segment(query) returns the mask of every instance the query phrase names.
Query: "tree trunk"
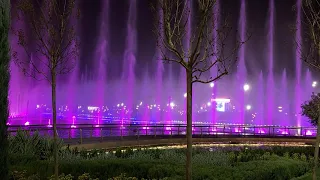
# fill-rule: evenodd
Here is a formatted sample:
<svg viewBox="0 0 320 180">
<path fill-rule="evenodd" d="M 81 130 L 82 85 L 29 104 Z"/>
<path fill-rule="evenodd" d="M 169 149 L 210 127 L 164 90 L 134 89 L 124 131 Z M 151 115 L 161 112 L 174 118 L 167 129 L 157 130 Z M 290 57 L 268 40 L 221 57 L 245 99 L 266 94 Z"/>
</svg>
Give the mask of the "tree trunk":
<svg viewBox="0 0 320 180">
<path fill-rule="evenodd" d="M 191 180 L 192 178 L 192 72 L 188 70 L 186 70 L 187 80 L 187 121 L 187 131 L 186 135 L 187 140 L 186 165 L 186 178 L 187 180 Z"/>
<path fill-rule="evenodd" d="M 316 180 L 317 179 L 316 170 L 317 172 L 318 163 L 319 155 L 319 151 L 320 135 L 320 116 L 318 117 L 317 128 L 317 132 L 315 145 L 314 158 L 313 176 L 313 180 Z"/>
<path fill-rule="evenodd" d="M 52 83 L 51 81 L 52 89 L 52 120 L 53 124 L 54 138 L 54 146 L 53 150 L 54 156 L 54 176 L 55 180 L 58 180 L 59 173 L 58 172 L 58 155 L 57 138 L 58 138 L 57 131 L 57 119 L 56 94 L 56 74 L 54 71 L 51 73 L 52 79 Z"/>
</svg>

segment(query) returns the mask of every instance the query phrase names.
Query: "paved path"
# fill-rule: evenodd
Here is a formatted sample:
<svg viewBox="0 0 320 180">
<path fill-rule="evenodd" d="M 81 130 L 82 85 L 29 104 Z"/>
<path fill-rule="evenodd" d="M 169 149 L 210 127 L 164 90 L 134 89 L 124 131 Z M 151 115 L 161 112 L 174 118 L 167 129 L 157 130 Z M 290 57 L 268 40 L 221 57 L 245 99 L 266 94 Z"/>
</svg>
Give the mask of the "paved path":
<svg viewBox="0 0 320 180">
<path fill-rule="evenodd" d="M 126 137 L 104 137 L 103 139 L 99 138 L 82 139 L 82 144 L 80 139 L 64 139 L 65 144 L 69 144 L 71 147 L 75 147 L 89 149 L 102 149 L 100 148 L 111 149 L 121 147 L 127 147 L 150 146 L 177 145 L 186 145 L 186 140 L 185 136 L 178 136 L 140 136 L 139 138 L 134 136 Z M 255 136 L 249 136 L 245 137 L 237 136 L 221 136 L 217 137 L 209 136 L 200 136 L 196 135 L 193 139 L 193 143 L 215 143 L 228 144 L 232 143 L 236 144 L 241 143 L 265 143 L 288 144 L 307 144 L 311 145 L 315 142 L 315 138 L 298 137 L 269 137 L 263 136 L 259 137 Z"/>
</svg>

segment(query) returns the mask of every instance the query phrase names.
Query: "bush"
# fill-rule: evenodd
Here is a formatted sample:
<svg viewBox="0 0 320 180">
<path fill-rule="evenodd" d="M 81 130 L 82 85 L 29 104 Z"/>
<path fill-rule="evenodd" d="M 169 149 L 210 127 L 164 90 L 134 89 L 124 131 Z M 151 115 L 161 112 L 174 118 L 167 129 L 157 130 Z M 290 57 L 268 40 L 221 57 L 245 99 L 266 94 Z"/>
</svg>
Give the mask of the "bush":
<svg viewBox="0 0 320 180">
<path fill-rule="evenodd" d="M 153 160 L 141 161 L 130 159 L 115 159 L 111 160 L 86 160 L 70 162 L 64 161 L 60 162 L 60 173 L 71 174 L 76 178 L 80 178 L 83 172 L 88 172 L 91 176 L 91 178 L 108 179 L 113 177 L 117 177 L 120 174 L 124 173 L 128 175 L 128 177 L 135 177 L 139 179 L 145 178 L 150 179 L 160 179 L 167 178 L 179 180 L 180 179 L 184 179 L 185 170 L 183 164 L 174 164 L 163 161 L 157 161 Z M 237 163 L 232 166 L 216 165 L 204 165 L 194 164 L 193 169 L 193 179 L 197 180 L 210 179 L 241 179 L 252 180 L 289 179 L 303 175 L 309 170 L 309 163 L 299 160 L 280 158 L 275 159 L 271 158 L 270 160 L 261 160 Z M 27 169 L 30 174 L 38 174 L 40 179 L 44 179 L 53 173 L 53 165 L 47 161 L 41 161 L 32 163 L 23 167 L 15 167 L 22 169 Z"/>
<path fill-rule="evenodd" d="M 281 159 L 274 160 L 262 160 L 247 162 L 243 162 L 239 163 L 235 166 L 231 167 L 223 166 L 216 166 L 212 168 L 204 168 L 206 167 L 197 168 L 195 167 L 193 171 L 193 179 L 197 180 L 206 179 L 211 180 L 209 179 L 221 180 L 236 179 L 255 180 L 259 179 L 260 180 L 276 180 L 289 179 L 300 176 L 304 174 L 309 170 L 308 163 L 300 161 L 289 159 Z"/>
<path fill-rule="evenodd" d="M 110 160 L 92 160 L 66 161 L 59 161 L 60 173 L 71 174 L 77 178 L 84 172 L 89 173 L 92 177 L 102 179 L 106 179 L 118 176 L 119 174 L 126 173 L 128 176 L 140 178 L 154 178 L 159 179 L 176 175 L 184 175 L 184 169 L 183 165 L 177 165 L 168 163 L 161 161 L 141 161 L 130 159 L 112 159 Z M 35 161 L 27 164 L 23 166 L 16 166 L 11 168 L 14 170 L 22 170 L 26 169 L 30 174 L 34 174 L 38 173 L 42 179 L 50 176 L 53 172 L 53 163 L 49 161 Z"/>
<path fill-rule="evenodd" d="M 28 158 L 26 159 L 33 158 L 38 159 L 42 159 L 42 160 L 51 158 L 53 155 L 53 139 L 49 137 L 42 136 L 37 132 L 33 132 L 35 133 L 31 134 L 27 131 L 18 130 L 15 136 L 9 136 L 9 153 L 13 158 L 18 155 L 18 156 L 22 156 Z M 58 149 L 61 149 L 63 145 L 62 139 L 58 140 Z"/>
</svg>

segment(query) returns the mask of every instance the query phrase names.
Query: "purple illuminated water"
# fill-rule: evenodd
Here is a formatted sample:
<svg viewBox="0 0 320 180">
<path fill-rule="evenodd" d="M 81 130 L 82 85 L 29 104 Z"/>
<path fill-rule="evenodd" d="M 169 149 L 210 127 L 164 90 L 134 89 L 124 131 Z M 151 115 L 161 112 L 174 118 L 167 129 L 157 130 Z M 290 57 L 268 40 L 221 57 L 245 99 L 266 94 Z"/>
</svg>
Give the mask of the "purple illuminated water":
<svg viewBox="0 0 320 180">
<path fill-rule="evenodd" d="M 105 123 L 145 123 L 147 131 L 148 124 L 159 123 L 173 124 L 177 123 L 186 124 L 185 69 L 176 64 L 164 64 L 161 60 L 159 49 L 150 41 L 138 43 L 138 28 L 137 0 L 128 1 L 129 8 L 127 13 L 128 19 L 124 19 L 125 36 L 114 41 L 112 35 L 112 13 L 108 13 L 112 8 L 110 1 L 106 0 L 101 4 L 101 16 L 97 22 L 98 27 L 92 51 L 81 49 L 79 62 L 73 72 L 59 79 L 58 85 L 59 123 L 79 124 L 84 123 L 100 124 Z M 287 67 L 274 68 L 275 64 L 283 60 L 278 55 L 276 46 L 278 41 L 274 34 L 278 33 L 275 23 L 275 0 L 270 0 L 269 14 L 266 18 L 267 26 L 263 32 L 264 44 L 253 41 L 254 47 L 249 44 L 243 45 L 237 53 L 238 59 L 236 73 L 230 72 L 229 76 L 212 84 L 194 84 L 194 99 L 193 112 L 194 124 L 217 123 L 234 123 L 241 124 L 246 123 L 263 125 L 267 124 L 282 125 L 309 125 L 305 119 L 299 115 L 301 102 L 310 98 L 311 92 L 316 91 L 318 86 L 316 80 L 308 69 L 305 74 L 298 51 L 294 54 L 295 58 L 291 64 L 296 64 L 294 75 Z M 21 117 L 9 120 L 10 124 L 24 124 L 29 125 L 41 123 L 51 126 L 50 95 L 50 85 L 45 81 L 40 82 L 33 79 L 24 77 L 23 73 L 12 63 L 11 68 L 12 76 L 10 84 L 10 107 L 12 116 L 21 116 Z M 237 28 L 241 39 L 246 39 L 246 31 L 251 28 L 250 21 L 246 14 L 250 1 L 241 0 L 241 7 L 239 7 L 239 22 Z M 216 30 L 223 19 L 219 9 L 223 6 L 224 1 L 216 1 L 213 11 L 214 18 L 212 22 Z M 183 44 L 185 49 L 189 49 L 192 32 L 192 23 L 197 23 L 192 19 L 188 19 L 186 34 Z M 301 41 L 300 28 L 301 9 L 301 0 L 297 0 L 297 30 L 296 40 Z M 25 56 L 22 50 L 17 47 L 15 37 L 11 37 L 12 48 L 22 54 L 21 58 L 27 61 L 34 58 Z M 192 7 L 191 0 L 186 3 L 191 13 L 197 13 L 196 6 Z M 153 51 L 151 56 L 139 56 L 140 45 L 143 52 Z M 218 53 L 220 49 L 218 39 L 214 39 L 214 51 Z M 250 68 L 250 64 L 266 64 L 267 68 L 255 66 Z M 217 74 L 217 69 L 213 68 L 209 71 L 213 75 Z M 22 24 L 17 23 L 12 25 L 24 29 Z M 113 48 L 122 43 L 117 53 Z M 111 77 L 115 71 L 120 72 L 116 77 Z M 243 131 L 233 127 L 232 131 Z M 256 132 L 262 132 L 267 130 L 262 128 Z M 291 50 L 282 54 L 290 54 Z M 213 31 L 215 37 L 218 31 Z M 151 49 L 146 49 L 145 43 Z M 188 58 L 188 52 L 184 55 Z M 90 54 L 88 57 L 82 54 Z M 117 68 L 122 64 L 122 68 Z"/>
<path fill-rule="evenodd" d="M 10 105 L 10 112 L 11 116 L 23 115 L 27 114 L 27 107 L 26 109 L 28 99 L 27 98 L 27 92 L 23 91 L 24 88 L 28 89 L 27 83 L 23 80 L 25 79 L 19 78 L 24 75 L 23 74 L 15 64 L 13 60 L 10 63 L 11 77 L 11 82 L 13 80 L 16 82 L 14 83 L 10 83 L 9 91 Z M 10 40 L 13 45 L 12 46 L 15 50 L 15 51 L 21 54 L 24 52 L 23 48 L 22 48 L 15 44 L 19 43 L 18 42 L 18 38 L 15 35 L 11 34 L 10 36 Z M 22 29 L 24 28 L 24 24 L 20 22 L 14 22 L 16 23 L 12 23 L 13 27 L 16 27 L 16 29 Z M 28 61 L 30 57 L 24 56 L 21 58 L 25 58 L 27 62 Z"/>
<path fill-rule="evenodd" d="M 310 97 L 310 93 L 311 95 L 313 91 L 317 84 L 313 83 L 316 82 L 316 81 L 313 82 L 310 70 L 308 69 L 307 69 L 305 77 L 305 82 L 304 87 L 305 85 L 305 91 L 303 99 L 306 100 L 308 100 Z"/>
<path fill-rule="evenodd" d="M 76 123 L 73 118 L 71 122 L 70 120 L 72 116 L 76 115 L 73 108 L 77 106 L 76 101 L 77 103 L 77 86 L 78 84 L 77 79 L 78 69 L 76 65 L 75 68 L 70 74 L 69 84 L 68 89 L 67 104 L 68 114 L 67 116 L 69 120 L 68 123 L 70 124 L 72 123 L 74 125 Z"/>
<path fill-rule="evenodd" d="M 269 71 L 268 69 L 267 82 L 267 108 L 266 117 L 266 121 L 265 123 L 269 125 L 273 124 L 273 120 L 274 102 L 274 80 L 273 71 L 274 67 L 273 63 L 274 59 L 274 27 L 275 11 L 274 0 L 270 0 L 269 3 L 269 9 L 268 36 L 267 42 L 268 44 L 268 49 L 267 56 L 269 64 L 268 65 Z"/>
<path fill-rule="evenodd" d="M 288 83 L 286 69 L 284 69 L 282 74 L 281 83 L 282 87 L 281 85 L 280 93 L 277 99 L 279 100 L 278 103 L 278 115 L 280 115 L 283 120 L 283 122 L 281 122 L 281 125 L 285 125 L 286 126 L 290 125 L 288 114 L 289 110 L 288 98 Z"/>
<path fill-rule="evenodd" d="M 239 114 L 239 118 L 237 123 L 243 124 L 244 123 L 245 115 L 245 95 L 246 91 L 242 89 L 242 85 L 245 85 L 246 80 L 246 76 L 247 72 L 246 73 L 245 58 L 246 54 L 245 53 L 245 45 L 244 45 L 240 47 L 239 52 L 239 61 L 237 71 L 237 82 L 238 88 L 241 88 L 238 92 L 238 97 L 239 109 L 238 107 Z M 240 31 L 240 37 L 243 41 L 246 37 L 246 2 L 245 0 L 241 0 L 240 17 L 239 21 Z M 240 87 L 239 86 L 240 83 Z"/>
<path fill-rule="evenodd" d="M 265 119 L 264 112 L 265 103 L 264 82 L 263 74 L 262 70 L 259 74 L 257 86 L 257 90 L 258 94 L 256 99 L 256 103 L 254 104 L 258 104 L 258 110 L 256 114 L 257 119 L 255 123 L 255 124 L 262 125 L 264 124 L 264 117 Z"/>
<path fill-rule="evenodd" d="M 98 63 L 96 64 L 98 71 L 97 90 L 95 99 L 98 101 L 94 103 L 99 107 L 96 113 L 97 113 L 97 119 L 96 124 L 100 124 L 101 123 L 101 119 L 103 115 L 106 97 L 105 98 L 106 77 L 107 62 L 109 49 L 108 36 L 109 14 L 108 14 L 110 10 L 109 5 L 109 1 L 103 1 L 103 8 L 101 19 L 100 34 L 99 36 L 100 38 L 97 45 L 96 60 L 98 60 Z"/>
<path fill-rule="evenodd" d="M 126 102 L 126 106 L 124 106 L 124 109 L 129 109 L 129 110 L 133 108 L 134 95 L 135 79 L 135 71 L 137 44 L 137 35 L 136 22 L 137 6 L 136 8 L 137 3 L 136 0 L 131 0 L 129 6 L 128 21 L 127 28 L 127 32 L 126 49 L 124 55 L 124 62 L 123 67 L 124 65 L 123 72 L 124 72 L 123 76 L 123 80 L 128 82 L 127 83 L 126 87 L 125 85 L 125 90 L 127 91 Z M 126 113 L 125 117 L 122 118 L 131 119 L 130 115 Z"/>
<path fill-rule="evenodd" d="M 297 126 L 300 126 L 301 124 L 301 106 L 300 106 L 302 102 L 301 99 L 301 59 L 299 49 L 297 49 L 296 52 L 296 77 L 295 96 L 295 101 L 296 99 L 295 106 L 295 111 L 297 118 Z M 302 43 L 301 38 L 301 0 L 297 0 L 297 5 L 296 3 L 297 9 L 297 14 L 296 25 L 297 29 L 295 37 L 296 39 L 294 40 L 300 44 Z"/>
<path fill-rule="evenodd" d="M 158 105 L 163 104 L 163 86 L 164 82 L 163 80 L 164 64 L 162 60 L 162 56 L 161 51 L 162 47 L 158 47 L 156 51 L 156 89 L 156 95 L 155 93 L 156 99 L 155 103 L 158 107 Z M 156 119 L 161 119 L 161 113 L 157 109 L 156 112 Z M 161 35 L 157 41 L 160 42 L 161 42 L 161 37 L 163 37 L 164 32 L 160 32 L 161 34 Z M 160 22 L 162 19 L 162 11 L 159 11 Z M 160 26 L 159 29 L 162 29 Z M 161 22 L 160 24 L 162 24 Z M 161 106 L 160 108 L 162 108 Z"/>
<path fill-rule="evenodd" d="M 217 38 L 218 32 L 215 30 L 219 29 L 220 17 L 219 15 L 220 11 L 220 5 L 219 0 L 217 0 L 213 10 L 213 33 L 214 42 L 213 46 L 214 50 L 214 55 L 212 58 L 212 62 L 215 62 L 217 58 L 218 50 L 218 36 Z M 215 101 L 209 101 L 211 102 L 212 110 L 211 116 L 212 116 L 209 120 L 209 122 L 214 124 L 217 123 L 217 116 L 216 111 L 217 105 Z M 219 96 L 217 96 L 218 90 L 218 83 L 211 82 L 210 87 L 212 87 L 212 99 L 215 99 Z M 210 72 L 213 78 L 218 73 L 218 69 L 215 65 L 213 68 L 211 68 Z"/>
</svg>

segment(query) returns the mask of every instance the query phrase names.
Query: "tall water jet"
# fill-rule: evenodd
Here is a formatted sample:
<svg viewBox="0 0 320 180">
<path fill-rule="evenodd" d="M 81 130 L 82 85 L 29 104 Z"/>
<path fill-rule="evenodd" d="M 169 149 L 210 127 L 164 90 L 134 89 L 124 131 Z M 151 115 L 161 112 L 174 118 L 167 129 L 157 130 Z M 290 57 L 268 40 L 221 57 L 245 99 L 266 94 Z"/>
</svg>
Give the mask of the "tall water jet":
<svg viewBox="0 0 320 180">
<path fill-rule="evenodd" d="M 26 81 L 24 75 L 17 65 L 15 64 L 13 58 L 10 62 L 10 73 L 11 77 L 10 78 L 9 95 L 10 113 L 10 117 L 21 116 L 26 114 L 26 111 L 24 102 L 22 97 L 24 96 L 25 90 L 30 87 L 23 87 Z M 19 56 L 20 59 L 26 59 L 26 62 L 27 61 L 31 60 L 27 57 L 22 55 L 26 53 L 24 52 L 23 48 L 18 45 L 18 37 L 13 33 L 11 33 L 9 37 L 10 39 L 10 45 L 13 51 L 17 52 Z M 25 29 L 25 25 L 23 24 L 21 20 L 16 20 L 16 22 L 11 24 L 12 28 L 16 30 L 21 29 Z M 30 81 L 30 79 L 26 79 L 29 81 Z"/>
<path fill-rule="evenodd" d="M 212 62 L 214 62 L 217 60 L 218 54 L 219 53 L 218 50 L 218 30 L 220 22 L 220 15 L 219 17 L 220 9 L 220 5 L 219 0 L 217 0 L 213 8 L 213 51 L 214 56 L 212 58 Z M 216 124 L 217 122 L 217 118 L 216 114 L 217 110 L 216 111 L 217 107 L 216 101 L 211 100 L 212 106 L 212 112 L 209 118 L 209 123 Z M 212 92 L 211 99 L 215 99 L 217 98 L 218 84 L 213 82 L 210 85 L 211 88 L 212 86 Z M 218 72 L 217 66 L 215 66 L 210 69 L 211 76 L 214 77 L 215 77 Z"/>
<path fill-rule="evenodd" d="M 135 80 L 135 66 L 136 62 L 137 44 L 137 40 L 136 19 L 137 9 L 136 4 L 137 4 L 136 0 L 130 0 L 129 10 L 128 17 L 127 30 L 126 49 L 124 55 L 124 61 L 123 65 L 124 67 L 123 71 L 123 75 L 122 77 L 124 81 L 127 81 L 127 85 L 125 89 L 127 92 L 126 102 L 127 106 L 128 109 L 132 109 L 133 105 L 134 90 Z M 128 118 L 130 120 L 131 116 L 129 112 L 124 118 Z"/>
<path fill-rule="evenodd" d="M 263 74 L 262 70 L 259 74 L 257 85 L 257 93 L 256 97 L 257 97 L 256 101 L 257 109 L 258 109 L 255 124 L 259 125 L 263 125 L 264 123 L 264 117 L 265 119 L 264 112 L 264 81 Z"/>
<path fill-rule="evenodd" d="M 301 111 L 301 107 L 300 106 L 302 102 L 301 101 L 301 55 L 298 48 L 296 50 L 295 56 L 296 54 L 296 74 L 295 93 L 295 111 L 297 119 L 297 126 L 301 126 L 301 115 L 299 112 Z M 300 44 L 302 43 L 301 38 L 301 0 L 297 0 L 296 5 L 297 9 L 296 22 L 296 28 L 295 41 Z"/>
<path fill-rule="evenodd" d="M 281 125 L 287 126 L 290 125 L 288 114 L 289 106 L 288 98 L 289 100 L 288 93 L 288 83 L 286 69 L 284 69 L 282 74 L 281 83 L 281 88 L 279 96 L 278 95 L 279 99 L 277 100 L 281 101 L 278 103 L 278 112 L 280 113 L 281 121 L 282 122 L 277 122 Z"/>
<path fill-rule="evenodd" d="M 300 98 L 303 100 L 301 101 L 309 101 L 311 97 L 311 95 L 315 90 L 315 88 L 318 88 L 318 83 L 317 81 L 313 81 L 311 73 L 309 69 L 306 70 L 304 86 L 301 87 L 303 87 L 302 91 L 304 92 L 304 96 Z M 302 116 L 301 118 L 301 122 L 305 122 L 306 123 L 301 123 L 301 126 L 309 126 L 311 125 L 308 120 L 307 117 Z M 298 111 L 299 114 L 301 114 L 302 109 L 299 110 L 301 111 Z"/>
<path fill-rule="evenodd" d="M 176 88 L 173 86 L 177 83 L 174 82 L 174 64 L 170 64 L 168 70 L 170 72 L 166 73 L 168 74 L 168 79 L 167 83 L 166 92 L 165 96 L 163 97 L 165 101 L 163 107 L 161 109 L 163 113 L 163 118 L 165 118 L 161 120 L 162 123 L 166 123 L 170 124 L 172 119 L 170 118 L 172 117 L 171 114 L 170 103 L 171 99 L 170 97 L 175 93 L 173 92 Z"/>
<path fill-rule="evenodd" d="M 242 45 L 239 50 L 239 61 L 237 75 L 237 82 L 238 88 L 241 88 L 237 97 L 240 99 L 238 100 L 239 106 L 239 119 L 237 119 L 237 123 L 244 124 L 245 120 L 245 97 L 246 93 L 244 88 L 243 90 L 242 88 L 245 84 L 246 79 L 246 75 L 245 56 L 245 45 Z M 240 31 L 240 37 L 241 39 L 245 39 L 246 33 L 246 2 L 245 0 L 241 0 L 240 17 L 239 21 Z"/>
<path fill-rule="evenodd" d="M 96 98 L 97 102 L 95 102 L 98 106 L 97 113 L 97 117 L 96 121 L 97 125 L 99 125 L 103 116 L 103 113 L 106 108 L 107 107 L 104 107 L 105 94 L 106 78 L 106 72 L 107 66 L 106 68 L 108 57 L 108 53 L 109 47 L 108 38 L 109 12 L 109 5 L 110 1 L 106 0 L 102 2 L 104 3 L 103 4 L 101 16 L 101 24 L 100 29 L 99 40 L 96 49 L 96 53 L 95 57 L 98 61 L 97 65 L 96 63 L 96 68 L 98 69 L 97 74 L 98 79 L 97 80 L 97 96 Z"/>
<path fill-rule="evenodd" d="M 66 108 L 68 108 L 68 114 L 66 115 L 68 120 L 68 123 L 71 124 L 72 122 L 73 126 L 75 122 L 73 121 L 71 117 L 73 117 L 75 112 L 74 111 L 76 107 L 77 103 L 76 100 L 77 100 L 76 96 L 77 92 L 77 79 L 78 69 L 78 65 L 75 65 L 75 66 L 70 75 L 69 82 L 68 81 L 67 98 L 67 103 Z M 77 59 L 76 61 L 78 61 Z"/>
<path fill-rule="evenodd" d="M 156 106 L 164 104 L 163 103 L 163 99 L 162 101 L 164 89 L 163 84 L 163 73 L 164 69 L 161 51 L 162 47 L 157 47 L 156 54 L 156 65 L 157 69 L 156 74 L 156 95 L 155 93 L 156 98 L 156 102 L 154 102 L 158 105 Z M 161 111 L 160 113 L 157 109 L 156 111 L 156 121 L 161 121 Z M 162 21 L 163 16 L 162 13 L 163 13 L 160 9 L 159 12 L 159 21 Z M 161 34 L 158 38 L 158 42 L 161 42 L 161 37 L 163 37 L 163 33 L 165 32 L 160 32 Z M 160 22 L 159 25 L 160 27 L 162 24 L 162 22 Z M 164 28 L 159 27 L 159 30 L 161 30 Z M 161 45 L 161 43 L 158 44 Z"/>
<path fill-rule="evenodd" d="M 150 119 L 152 122 L 151 118 L 150 107 L 148 103 L 151 103 L 147 101 L 150 96 L 151 98 L 151 95 L 149 89 L 151 88 L 150 86 L 150 82 L 148 66 L 146 66 L 143 78 L 142 83 L 141 89 L 139 93 L 140 93 L 140 99 L 142 99 L 138 105 L 137 104 L 137 108 L 143 110 L 141 118 L 142 122 L 147 125 L 147 124 L 151 124 Z M 152 109 L 152 106 L 151 107 Z"/>
<path fill-rule="evenodd" d="M 268 60 L 268 67 L 267 86 L 267 106 L 266 123 L 267 125 L 271 125 L 274 123 L 273 120 L 274 100 L 274 81 L 273 72 L 274 66 L 273 68 L 274 56 L 274 27 L 275 13 L 275 9 L 274 0 L 270 0 L 269 3 L 269 13 L 268 32 L 268 40 L 267 38 L 268 46 L 267 56 Z"/>
<path fill-rule="evenodd" d="M 78 57 L 73 57 L 76 59 L 72 59 L 69 63 L 69 67 L 72 68 L 73 68 L 70 73 L 70 77 L 68 82 L 67 97 L 67 102 L 68 114 L 66 115 L 68 120 L 68 123 L 71 122 L 70 125 L 71 124 L 74 126 L 76 122 L 75 121 L 76 118 L 72 118 L 77 115 L 76 114 L 78 110 L 77 104 L 78 84 L 78 80 L 79 66 L 79 62 L 80 58 Z M 79 32 L 79 23 L 77 22 L 74 28 L 76 32 Z M 75 42 L 73 42 L 72 48 L 77 48 Z M 73 11 L 75 17 L 77 12 L 78 11 Z M 78 3 L 77 6 L 79 5 Z"/>
<path fill-rule="evenodd" d="M 303 96 L 304 101 L 309 100 L 313 91 L 314 91 L 314 88 L 316 88 L 318 83 L 318 82 L 312 80 L 312 78 L 311 73 L 309 69 L 307 69 L 305 77 L 305 83 L 304 88 L 305 86 L 304 90 L 305 94 L 304 92 L 304 98 Z"/>
</svg>

